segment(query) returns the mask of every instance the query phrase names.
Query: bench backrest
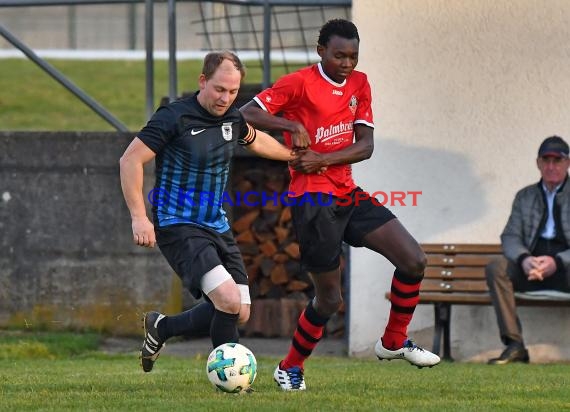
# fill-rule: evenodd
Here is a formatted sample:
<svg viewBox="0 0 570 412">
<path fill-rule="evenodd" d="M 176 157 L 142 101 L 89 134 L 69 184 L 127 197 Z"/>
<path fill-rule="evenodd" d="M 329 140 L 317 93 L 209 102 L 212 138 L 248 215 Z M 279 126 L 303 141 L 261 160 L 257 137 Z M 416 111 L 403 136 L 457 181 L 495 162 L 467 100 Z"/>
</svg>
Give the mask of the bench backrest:
<svg viewBox="0 0 570 412">
<path fill-rule="evenodd" d="M 483 305 L 492 304 L 488 289 L 485 276 L 485 266 L 492 260 L 502 256 L 502 248 L 500 244 L 421 244 L 427 256 L 427 264 L 420 291 L 420 303 L 443 303 L 450 304 Z M 570 306 L 570 295 L 554 298 L 547 296 L 538 297 L 523 293 L 515 293 L 517 304 L 527 306 Z"/>
<path fill-rule="evenodd" d="M 492 260 L 502 255 L 501 245 L 497 244 L 421 244 L 427 256 L 427 265 L 422 284 L 421 293 L 479 293 L 487 295 L 488 290 L 485 278 L 485 266 Z"/>
</svg>

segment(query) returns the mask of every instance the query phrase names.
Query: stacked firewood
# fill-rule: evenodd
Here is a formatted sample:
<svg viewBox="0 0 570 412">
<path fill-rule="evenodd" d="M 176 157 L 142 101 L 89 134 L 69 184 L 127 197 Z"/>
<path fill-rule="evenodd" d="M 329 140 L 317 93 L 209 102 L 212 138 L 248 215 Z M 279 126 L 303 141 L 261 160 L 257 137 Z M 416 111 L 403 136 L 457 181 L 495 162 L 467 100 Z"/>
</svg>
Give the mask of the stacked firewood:
<svg viewBox="0 0 570 412">
<path fill-rule="evenodd" d="M 287 205 L 287 199 L 283 194 L 288 190 L 289 176 L 286 164 L 257 158 L 245 157 L 234 159 L 230 196 L 232 200 L 231 205 L 224 204 L 226 211 L 231 215 L 233 232 L 243 257 L 249 278 L 252 303 L 252 314 L 245 331 L 248 335 L 279 336 L 292 336 L 298 316 L 315 293 L 308 273 L 300 264 L 299 246 L 292 226 L 291 209 Z M 344 332 L 344 307 L 338 316 L 331 320 L 328 329 L 329 335 L 341 336 Z"/>
<path fill-rule="evenodd" d="M 259 166 L 255 168 L 248 167 L 238 170 L 238 164 L 235 165 L 232 184 L 234 201 L 232 227 L 236 240 L 241 251 L 250 281 L 250 291 L 252 298 L 308 298 L 307 293 L 311 294 L 312 285 L 306 271 L 302 270 L 299 260 L 299 248 L 292 225 L 290 207 L 286 206 L 287 200 L 282 196 L 287 190 L 289 179 L 286 164 L 255 159 Z"/>
</svg>

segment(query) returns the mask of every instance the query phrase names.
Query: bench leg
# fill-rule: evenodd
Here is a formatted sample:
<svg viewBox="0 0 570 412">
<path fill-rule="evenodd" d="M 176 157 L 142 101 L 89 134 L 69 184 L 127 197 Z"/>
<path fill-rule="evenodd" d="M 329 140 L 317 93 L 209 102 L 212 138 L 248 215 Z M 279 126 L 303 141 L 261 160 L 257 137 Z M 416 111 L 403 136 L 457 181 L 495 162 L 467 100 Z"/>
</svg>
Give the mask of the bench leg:
<svg viewBox="0 0 570 412">
<path fill-rule="evenodd" d="M 434 306 L 434 314 L 435 320 L 433 348 L 433 352 L 439 355 L 441 347 L 441 339 L 443 334 L 443 359 L 445 360 L 452 361 L 450 346 L 450 329 L 451 309 L 451 305 L 447 303 L 436 303 Z"/>
</svg>

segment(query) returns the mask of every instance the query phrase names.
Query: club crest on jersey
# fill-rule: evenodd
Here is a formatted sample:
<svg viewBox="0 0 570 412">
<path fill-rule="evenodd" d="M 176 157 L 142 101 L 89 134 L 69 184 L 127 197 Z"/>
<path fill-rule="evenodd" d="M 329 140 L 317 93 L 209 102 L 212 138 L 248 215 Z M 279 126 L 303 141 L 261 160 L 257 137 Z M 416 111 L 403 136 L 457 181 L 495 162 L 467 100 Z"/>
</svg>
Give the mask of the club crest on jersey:
<svg viewBox="0 0 570 412">
<path fill-rule="evenodd" d="M 350 100 L 349 104 L 349 108 L 352 114 L 355 115 L 357 109 L 358 103 L 358 102 L 357 98 L 353 95 Z"/>
<path fill-rule="evenodd" d="M 230 122 L 226 123 L 223 123 L 221 128 L 222 130 L 222 134 L 223 138 L 227 141 L 231 141 L 232 139 L 232 123 Z"/>
</svg>

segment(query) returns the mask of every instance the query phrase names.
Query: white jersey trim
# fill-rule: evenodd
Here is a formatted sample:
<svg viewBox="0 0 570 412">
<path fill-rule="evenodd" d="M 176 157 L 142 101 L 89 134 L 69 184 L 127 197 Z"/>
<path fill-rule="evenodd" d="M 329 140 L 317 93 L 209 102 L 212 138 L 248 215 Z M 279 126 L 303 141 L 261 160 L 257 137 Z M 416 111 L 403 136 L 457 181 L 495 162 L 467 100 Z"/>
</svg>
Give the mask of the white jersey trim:
<svg viewBox="0 0 570 412">
<path fill-rule="evenodd" d="M 354 121 L 353 124 L 361 124 L 365 125 L 374 129 L 375 128 L 374 124 L 367 121 L 360 119 L 358 119 Z"/>
<path fill-rule="evenodd" d="M 345 77 L 344 81 L 342 83 L 338 83 L 328 77 L 325 73 L 320 62 L 317 65 L 320 73 L 323 78 L 328 82 L 333 85 L 337 87 L 343 87 L 345 86 L 347 81 Z"/>
<path fill-rule="evenodd" d="M 269 112 L 267 108 L 266 107 L 257 96 L 254 96 L 253 99 L 264 111 Z"/>
</svg>

